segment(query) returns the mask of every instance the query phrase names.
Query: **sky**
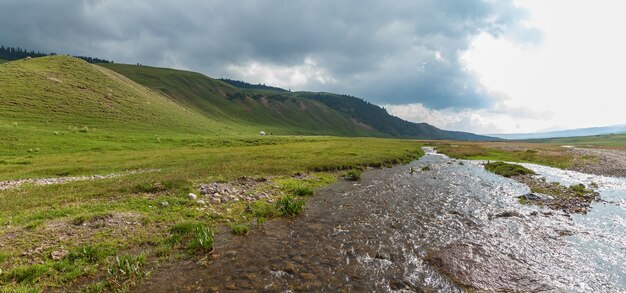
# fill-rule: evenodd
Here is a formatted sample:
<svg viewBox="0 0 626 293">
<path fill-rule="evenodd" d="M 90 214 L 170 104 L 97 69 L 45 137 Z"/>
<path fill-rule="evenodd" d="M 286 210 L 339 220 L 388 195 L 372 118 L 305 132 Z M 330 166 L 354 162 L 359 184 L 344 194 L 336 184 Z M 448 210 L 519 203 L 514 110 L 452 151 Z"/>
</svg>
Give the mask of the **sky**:
<svg viewBox="0 0 626 293">
<path fill-rule="evenodd" d="M 1 0 L 0 5 L 0 44 L 34 50 L 89 56 L 113 60 L 117 63 L 135 63 L 197 71 L 212 77 L 223 77 L 277 86 L 293 90 L 324 91 L 356 96 L 384 107 L 392 114 L 414 122 L 427 122 L 443 129 L 467 131 L 484 134 L 532 132 L 620 124 L 626 124 L 624 112 L 626 88 L 622 72 L 626 66 L 626 18 L 622 17 L 626 2 L 607 0 L 397 0 L 393 1 L 249 0 L 212 1 L 192 0 Z"/>
</svg>

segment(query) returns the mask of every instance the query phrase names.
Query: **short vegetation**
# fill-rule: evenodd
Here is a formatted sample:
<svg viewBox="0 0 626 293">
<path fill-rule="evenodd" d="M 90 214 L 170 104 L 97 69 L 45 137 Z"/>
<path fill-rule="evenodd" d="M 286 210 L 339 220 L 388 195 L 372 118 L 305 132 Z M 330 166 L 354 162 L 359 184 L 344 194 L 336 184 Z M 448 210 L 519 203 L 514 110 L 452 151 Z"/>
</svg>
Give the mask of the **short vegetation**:
<svg viewBox="0 0 626 293">
<path fill-rule="evenodd" d="M 526 168 L 520 165 L 501 162 L 489 162 L 484 165 L 485 169 L 490 172 L 506 177 L 511 177 L 521 175 L 529 175 L 536 174 L 531 170 Z"/>
<path fill-rule="evenodd" d="M 353 170 L 348 171 L 344 177 L 346 180 L 351 181 L 360 181 L 361 179 L 362 170 L 355 169 Z"/>
<path fill-rule="evenodd" d="M 276 202 L 278 212 L 282 215 L 287 216 L 295 216 L 300 214 L 304 211 L 305 201 L 302 199 L 292 197 L 288 195 L 286 195 L 281 198 Z"/>
</svg>

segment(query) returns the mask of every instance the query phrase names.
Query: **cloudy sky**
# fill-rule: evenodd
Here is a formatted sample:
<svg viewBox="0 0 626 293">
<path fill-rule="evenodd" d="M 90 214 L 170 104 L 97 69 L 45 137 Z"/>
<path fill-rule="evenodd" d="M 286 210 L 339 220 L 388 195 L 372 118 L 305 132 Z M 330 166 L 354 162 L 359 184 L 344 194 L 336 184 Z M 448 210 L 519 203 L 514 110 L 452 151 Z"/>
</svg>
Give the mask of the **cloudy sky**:
<svg viewBox="0 0 626 293">
<path fill-rule="evenodd" d="M 441 128 L 486 133 L 530 132 L 626 123 L 624 112 L 626 89 L 623 72 L 626 67 L 626 19 L 622 15 L 626 5 L 620 0 L 581 0 L 398 0 L 394 1 L 238 0 L 221 1 L 119 0 L 1 0 L 0 5 L 0 44 L 37 50 L 105 58 L 120 63 L 136 63 L 193 70 L 214 77 L 227 77 L 255 83 L 265 83 L 295 90 L 325 91 L 354 95 L 383 106 L 391 113 L 411 121 L 430 123 Z"/>
</svg>

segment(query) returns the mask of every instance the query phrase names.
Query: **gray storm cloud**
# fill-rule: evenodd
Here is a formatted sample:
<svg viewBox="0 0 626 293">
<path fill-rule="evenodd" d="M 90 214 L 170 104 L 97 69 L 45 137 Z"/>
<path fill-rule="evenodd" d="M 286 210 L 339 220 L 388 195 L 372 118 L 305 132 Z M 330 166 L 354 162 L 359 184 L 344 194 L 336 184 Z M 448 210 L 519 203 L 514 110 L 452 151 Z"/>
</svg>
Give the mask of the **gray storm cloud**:
<svg viewBox="0 0 626 293">
<path fill-rule="evenodd" d="M 276 0 L 242 1 L 88 0 L 35 1 L 31 0 L 2 0 L 0 4 L 0 44 L 37 50 L 93 56 L 121 62 L 185 68 L 202 72 L 210 76 L 245 78 L 231 69 L 253 63 L 286 68 L 302 65 L 305 60 L 312 60 L 333 82 L 322 82 L 318 79 L 307 80 L 296 89 L 331 91 L 355 95 L 380 104 L 398 104 L 421 103 L 433 109 L 454 108 L 478 108 L 490 106 L 494 100 L 471 74 L 465 71 L 459 57 L 469 46 L 473 37 L 484 32 L 497 36 L 513 32 L 518 37 L 527 34 L 518 23 L 526 16 L 509 1 L 450 0 L 362 1 L 280 1 Z"/>
</svg>

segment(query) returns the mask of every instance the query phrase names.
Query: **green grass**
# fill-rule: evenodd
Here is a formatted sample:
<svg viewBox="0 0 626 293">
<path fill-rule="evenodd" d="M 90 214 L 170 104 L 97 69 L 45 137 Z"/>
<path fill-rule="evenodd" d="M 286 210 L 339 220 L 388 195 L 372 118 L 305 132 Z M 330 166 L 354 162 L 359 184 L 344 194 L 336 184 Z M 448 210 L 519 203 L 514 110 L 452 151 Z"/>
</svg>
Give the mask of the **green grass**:
<svg viewBox="0 0 626 293">
<path fill-rule="evenodd" d="M 204 134 L 220 132 L 216 121 L 180 106 L 174 102 L 145 88 L 114 72 L 97 65 L 89 64 L 79 59 L 66 56 L 51 56 L 38 58 L 20 60 L 3 64 L 0 69 L 0 124 L 9 125 L 39 126 L 40 130 L 48 130 L 51 135 L 56 131 L 84 135 L 90 132 L 116 132 L 122 129 L 127 131 L 142 130 L 152 130 L 153 134 L 181 132 Z"/>
<path fill-rule="evenodd" d="M 277 209 L 281 215 L 290 216 L 295 216 L 300 214 L 304 211 L 305 201 L 301 199 L 292 197 L 287 194 L 280 199 L 276 202 Z"/>
<path fill-rule="evenodd" d="M 250 223 L 233 223 L 229 225 L 229 229 L 230 228 L 232 234 L 237 235 L 247 235 L 251 228 Z"/>
<path fill-rule="evenodd" d="M 548 139 L 534 140 L 530 140 L 530 142 L 550 143 L 554 144 L 567 145 L 584 145 L 597 146 L 620 147 L 626 147 L 626 134 L 613 134 L 609 135 L 601 135 L 580 137 L 562 138 Z"/>
<path fill-rule="evenodd" d="M 564 169 L 571 167 L 574 160 L 574 155 L 564 151 L 560 146 L 524 143 L 467 143 L 457 142 L 453 143 L 435 142 L 433 143 L 438 151 L 456 159 L 478 160 L 491 161 L 504 161 L 539 164 Z"/>
<path fill-rule="evenodd" d="M 0 59 L 0 64 L 2 64 L 10 61 L 7 60 L 1 59 Z"/>
<path fill-rule="evenodd" d="M 362 170 L 355 169 L 347 172 L 344 176 L 345 179 L 349 181 L 360 181 L 361 179 Z"/>
<path fill-rule="evenodd" d="M 485 169 L 490 172 L 506 177 L 509 177 L 521 175 L 529 175 L 536 174 L 531 170 L 526 168 L 520 165 L 501 162 L 491 162 L 484 165 Z"/>
</svg>

